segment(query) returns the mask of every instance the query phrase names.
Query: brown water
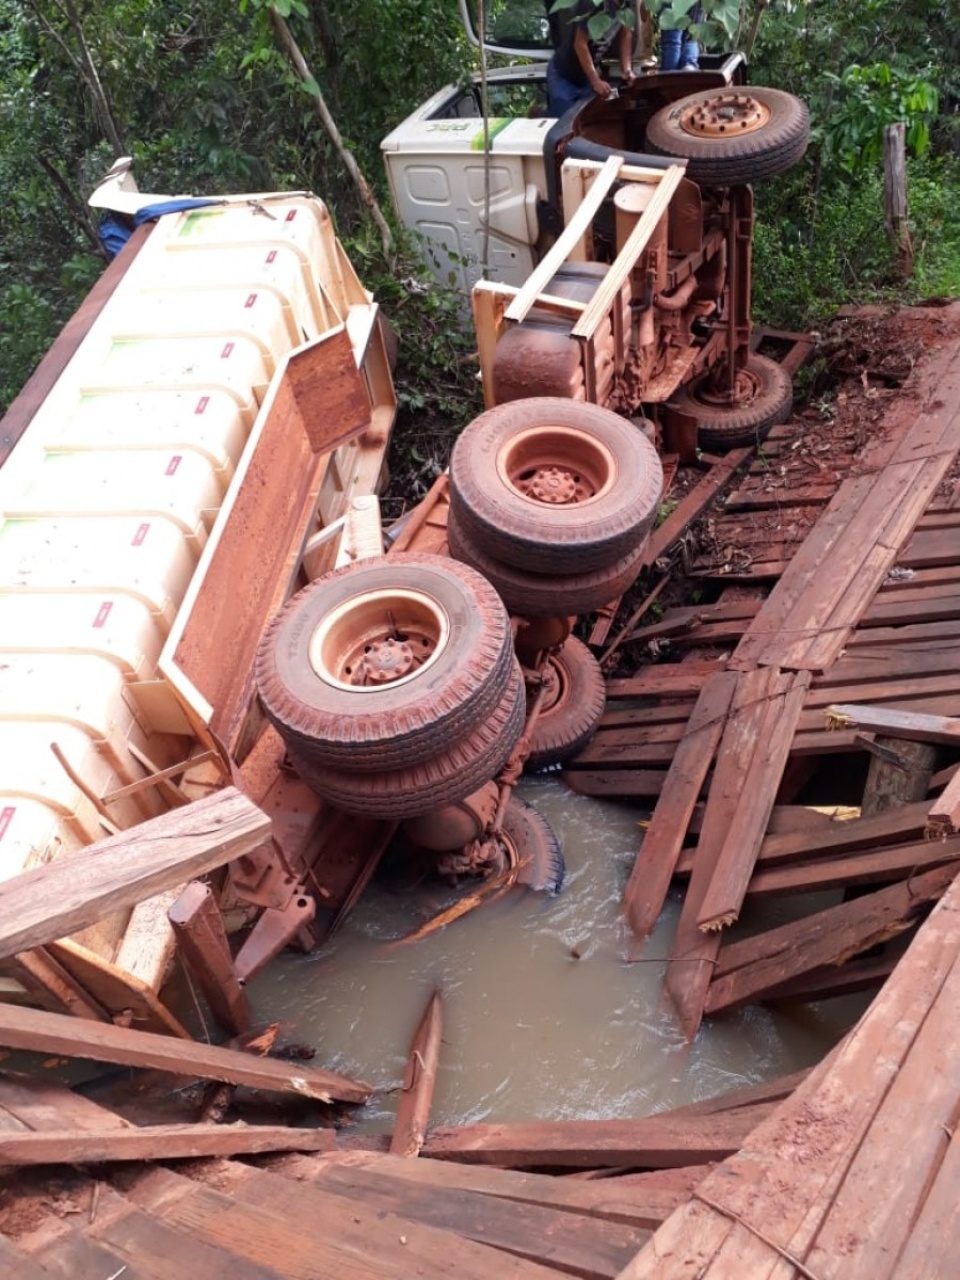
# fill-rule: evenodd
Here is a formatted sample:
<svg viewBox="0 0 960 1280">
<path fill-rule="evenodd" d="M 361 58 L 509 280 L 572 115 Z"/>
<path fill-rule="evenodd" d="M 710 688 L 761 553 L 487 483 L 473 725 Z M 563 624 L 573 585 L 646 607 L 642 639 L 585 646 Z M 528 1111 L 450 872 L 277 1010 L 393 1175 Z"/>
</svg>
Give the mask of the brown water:
<svg viewBox="0 0 960 1280">
<path fill-rule="evenodd" d="M 485 905 L 433 935 L 411 944 L 390 945 L 451 901 L 441 885 L 423 885 L 405 893 L 374 883 L 333 943 L 309 957 L 286 953 L 249 986 L 256 1022 L 283 1020 L 291 1037 L 317 1046 L 317 1064 L 366 1080 L 379 1090 L 359 1120 L 369 1130 L 389 1129 L 410 1041 L 435 986 L 442 988 L 445 998 L 443 1048 L 432 1114 L 433 1124 L 573 1118 L 637 1117 L 791 1072 L 818 1060 L 858 1015 L 863 1002 L 836 1001 L 786 1014 L 755 1007 L 705 1023 L 692 1046 L 686 1044 L 664 1003 L 661 986 L 680 899 L 673 898 L 637 963 L 628 963 L 619 907 L 641 833 L 638 809 L 576 796 L 550 775 L 522 782 L 519 794 L 541 812 L 562 837 L 567 865 L 567 883 L 559 896 L 517 892 Z"/>
</svg>

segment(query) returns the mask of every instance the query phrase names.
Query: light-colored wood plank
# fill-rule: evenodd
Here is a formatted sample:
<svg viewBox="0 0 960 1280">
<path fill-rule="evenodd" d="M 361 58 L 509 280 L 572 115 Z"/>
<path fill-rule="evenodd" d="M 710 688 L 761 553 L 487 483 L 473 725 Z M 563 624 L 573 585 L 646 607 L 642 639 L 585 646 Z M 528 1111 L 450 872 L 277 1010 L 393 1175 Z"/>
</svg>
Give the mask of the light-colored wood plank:
<svg viewBox="0 0 960 1280">
<path fill-rule="evenodd" d="M 97 922 L 102 917 L 222 865 L 261 845 L 269 836 L 270 819 L 235 788 L 227 788 L 217 794 L 138 825 L 131 829 L 0 884 L 0 956 L 10 956 L 65 936 Z"/>
<path fill-rule="evenodd" d="M 606 161 L 581 203 L 550 250 L 526 280 L 520 292 L 507 309 L 506 319 L 513 322 L 522 322 L 537 301 L 538 295 L 544 290 L 572 250 L 576 249 L 592 222 L 618 175 L 623 163 L 622 157 L 612 154 Z"/>
<path fill-rule="evenodd" d="M 663 172 L 655 193 L 593 297 L 588 307 L 572 330 L 572 336 L 589 340 L 595 336 L 633 268 L 666 211 L 685 173 L 685 164 L 674 164 Z"/>
</svg>

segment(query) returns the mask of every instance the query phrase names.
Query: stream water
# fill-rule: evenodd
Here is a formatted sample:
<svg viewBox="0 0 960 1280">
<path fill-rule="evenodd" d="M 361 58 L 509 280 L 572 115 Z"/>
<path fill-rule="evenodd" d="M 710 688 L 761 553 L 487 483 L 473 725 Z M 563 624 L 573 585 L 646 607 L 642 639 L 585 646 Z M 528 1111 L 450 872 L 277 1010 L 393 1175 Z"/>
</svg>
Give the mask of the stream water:
<svg viewBox="0 0 960 1280">
<path fill-rule="evenodd" d="M 705 1022 L 692 1047 L 680 1034 L 662 994 L 662 983 L 680 898 L 672 899 L 637 961 L 629 962 L 620 914 L 622 889 L 636 853 L 644 813 L 626 805 L 577 796 L 549 775 L 522 781 L 519 794 L 542 813 L 563 839 L 568 879 L 557 897 L 518 891 L 483 905 L 437 933 L 407 944 L 397 942 L 452 900 L 441 884 L 422 884 L 403 893 L 384 881 L 372 884 L 338 936 L 313 956 L 286 953 L 250 984 L 255 1022 L 282 1021 L 286 1037 L 318 1046 L 316 1064 L 369 1081 L 378 1091 L 358 1118 L 358 1127 L 373 1131 L 389 1129 L 412 1035 L 436 986 L 444 995 L 443 1047 L 431 1119 L 434 1124 L 574 1118 L 638 1117 L 787 1073 L 817 1061 L 858 1016 L 864 1001 L 842 1000 L 781 1013 L 757 1007 Z"/>
</svg>

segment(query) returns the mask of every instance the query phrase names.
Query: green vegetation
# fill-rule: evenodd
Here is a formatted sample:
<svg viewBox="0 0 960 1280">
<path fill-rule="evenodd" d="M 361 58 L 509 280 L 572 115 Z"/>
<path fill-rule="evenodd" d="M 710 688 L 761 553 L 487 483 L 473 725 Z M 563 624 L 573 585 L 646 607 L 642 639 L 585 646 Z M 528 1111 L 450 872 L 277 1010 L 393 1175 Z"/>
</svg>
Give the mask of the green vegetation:
<svg viewBox="0 0 960 1280">
<path fill-rule="evenodd" d="M 400 241 L 396 263 L 387 264 L 357 191 L 316 112 L 315 91 L 320 90 L 349 147 L 386 208 L 389 204 L 379 145 L 382 136 L 436 89 L 473 69 L 474 52 L 465 43 L 454 0 L 238 0 L 105 0 L 97 5 L 71 0 L 0 0 L 0 181 L 5 195 L 0 221 L 0 409 L 8 403 L 105 265 L 86 197 L 118 153 L 130 153 L 142 188 L 169 192 L 309 188 L 323 194 L 366 282 L 382 300 L 401 337 L 400 396 L 406 417 L 424 424 L 476 403 L 475 371 L 455 303 L 418 271 L 408 244 Z M 744 48 L 750 57 L 752 81 L 785 87 L 810 103 L 814 137 L 807 158 L 791 175 L 757 189 L 755 315 L 778 326 L 814 326 L 842 301 L 895 297 L 906 301 L 960 290 L 960 59 L 953 7 L 919 0 L 706 0 L 701 34 L 712 48 Z M 899 118 L 907 124 L 915 277 L 906 287 L 898 281 L 884 232 L 880 151 L 883 125 Z M 315 80 L 296 76 L 277 40 L 271 7 L 288 23 Z M 687 21 L 694 0 L 671 0 L 663 24 Z M 429 444 L 411 445 L 429 460 Z M 541 8 L 531 0 L 531 22 Z"/>
</svg>

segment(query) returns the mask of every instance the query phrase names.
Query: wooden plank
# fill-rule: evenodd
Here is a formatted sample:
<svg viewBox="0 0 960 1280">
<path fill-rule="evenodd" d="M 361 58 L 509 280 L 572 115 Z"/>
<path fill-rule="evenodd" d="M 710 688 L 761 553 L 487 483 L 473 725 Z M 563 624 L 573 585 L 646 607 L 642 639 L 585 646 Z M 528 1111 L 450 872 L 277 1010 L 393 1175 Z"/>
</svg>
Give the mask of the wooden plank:
<svg viewBox="0 0 960 1280">
<path fill-rule="evenodd" d="M 764 655 L 764 662 L 776 661 L 783 667 L 801 667 L 813 670 L 825 670 L 845 646 L 846 637 L 862 616 L 914 526 L 927 501 L 938 486 L 946 465 L 910 462 L 889 466 L 875 478 L 873 489 L 859 507 L 848 506 L 849 519 L 843 540 L 830 560 L 830 573 L 819 574 L 784 624 L 789 634 L 787 641 L 772 642 Z"/>
<path fill-rule="evenodd" d="M 830 1207 L 824 1223 L 807 1257 L 813 1272 L 821 1274 L 849 1249 L 850 1239 L 858 1240 L 856 1270 L 860 1275 L 884 1275 L 910 1237 L 932 1181 L 937 1175 L 944 1154 L 952 1140 L 960 1094 L 960 1059 L 955 1050 L 956 1027 L 960 1018 L 960 960 L 956 960 L 948 977 L 937 994 L 904 1062 L 894 1077 Z"/>
<path fill-rule="evenodd" d="M 960 839 L 932 840 L 851 854 L 847 853 L 837 858 L 821 858 L 813 863 L 788 864 L 780 867 L 757 870 L 750 879 L 747 892 L 751 899 L 791 893 L 819 892 L 833 888 L 883 884 L 960 859 Z"/>
<path fill-rule="evenodd" d="M 607 680 L 607 697 L 609 702 L 619 699 L 646 697 L 697 697 L 705 678 L 709 675 L 724 668 L 725 663 L 714 659 L 697 661 L 688 659 L 678 664 L 659 664 L 643 667 L 635 676 Z"/>
<path fill-rule="evenodd" d="M 957 874 L 956 864 L 950 864 L 869 894 L 838 905 L 727 947 L 721 954 L 707 1000 L 707 1012 L 716 1013 L 763 997 L 767 989 L 827 964 L 839 965 L 849 958 L 902 933 L 914 923 L 922 909 L 945 892 Z"/>
<path fill-rule="evenodd" d="M 873 487 L 873 476 L 860 476 L 845 482 L 835 499 L 820 517 L 812 534 L 804 540 L 740 643 L 733 665 L 745 671 L 763 659 L 769 646 L 779 641 L 790 617 L 807 586 L 820 572 L 823 564 L 831 557 L 846 535 L 850 512 L 866 501 Z"/>
<path fill-rule="evenodd" d="M 646 247 L 658 224 L 667 211 L 677 189 L 684 178 L 686 161 L 672 164 L 660 176 L 656 191 L 614 261 L 609 268 L 586 310 L 571 330 L 571 337 L 591 340 L 605 320 L 621 289 L 626 282 L 640 255 Z"/>
<path fill-rule="evenodd" d="M 897 1261 L 896 1280 L 937 1280 L 941 1276 L 950 1275 L 960 1253 L 960 1217 L 956 1210 L 958 1191 L 960 1187 L 960 1139 L 954 1126 L 949 1132 L 949 1141 L 932 1186 L 927 1189 L 926 1198 L 916 1217 L 912 1231 Z"/>
<path fill-rule="evenodd" d="M 57 963 L 45 948 L 37 948 L 0 961 L 0 970 L 20 983 L 30 1003 L 53 1012 L 63 1012 L 97 1021 L 110 1021 L 110 1016 L 63 966 Z"/>
<path fill-rule="evenodd" d="M 697 916 L 697 925 L 701 930 L 709 931 L 727 927 L 738 919 L 784 772 L 803 702 L 810 683 L 810 673 L 802 672 L 793 677 L 779 672 L 770 680 L 767 702 L 757 704 L 753 712 L 757 725 L 756 746 L 744 776 L 749 776 L 749 786 L 743 789 L 740 801 L 726 830 L 715 868 Z"/>
<path fill-rule="evenodd" d="M 245 992 L 238 981 L 219 908 L 210 887 L 202 882 L 194 880 L 184 888 L 169 910 L 169 919 L 176 937 L 181 959 L 197 983 L 219 1024 L 237 1036 L 251 1029 L 251 1015 Z"/>
<path fill-rule="evenodd" d="M 955 565 L 957 560 L 956 539 L 955 531 L 947 529 L 917 531 L 901 551 L 898 562 L 901 567 L 912 569 L 920 569 Z"/>
<path fill-rule="evenodd" d="M 588 191 L 546 256 L 539 262 L 505 312 L 507 321 L 522 322 L 537 302 L 538 297 L 547 287 L 570 253 L 576 250 L 618 176 L 623 163 L 623 156 L 611 155 L 605 162 Z"/>
<path fill-rule="evenodd" d="M 0 1043 L 7 1047 L 123 1065 L 143 1067 L 268 1090 L 294 1094 L 327 1102 L 335 1100 L 362 1103 L 370 1096 L 370 1087 L 317 1068 L 249 1055 L 232 1050 L 104 1024 L 92 1023 L 42 1011 L 0 1004 Z"/>
<path fill-rule="evenodd" d="M 0 1162 L 18 1167 L 31 1165 L 156 1160 L 238 1155 L 281 1150 L 330 1150 L 335 1144 L 334 1132 L 323 1129 L 300 1129 L 283 1125 L 212 1124 L 197 1123 L 181 1125 L 158 1125 L 135 1128 L 80 1131 L 68 1128 L 10 1134 L 0 1133 Z"/>
<path fill-rule="evenodd" d="M 391 1153 L 407 1157 L 418 1155 L 424 1143 L 439 1062 L 443 1022 L 441 992 L 435 991 L 414 1035 L 397 1109 L 390 1149 Z"/>
<path fill-rule="evenodd" d="M 276 1258 L 276 1268 L 252 1263 L 224 1248 L 217 1248 L 176 1229 L 139 1209 L 105 1183 L 101 1183 L 94 1220 L 36 1251 L 48 1273 L 66 1280 L 107 1280 L 114 1275 L 119 1280 L 143 1276 L 145 1280 L 279 1280 L 283 1275 L 283 1258 Z M 86 1252 L 81 1265 L 73 1251 L 78 1244 L 88 1251 L 97 1249 L 100 1255 L 95 1268 Z"/>
<path fill-rule="evenodd" d="M 369 1152 L 343 1152 L 299 1162 L 297 1169 L 308 1164 L 318 1171 L 327 1167 L 371 1169 L 388 1174 L 394 1180 L 415 1183 L 425 1188 L 437 1187 L 454 1188 L 510 1202 L 537 1205 L 648 1229 L 657 1225 L 683 1200 L 685 1191 L 706 1175 L 702 1165 L 667 1171 L 667 1175 L 682 1174 L 665 1186 L 649 1181 L 659 1175 L 639 1175 L 641 1181 L 626 1183 L 622 1177 L 600 1179 L 590 1183 L 543 1174 L 524 1173 L 488 1166 L 424 1158 L 414 1161 Z"/>
<path fill-rule="evenodd" d="M 0 1280 L 50 1280 L 51 1271 L 46 1269 L 42 1263 L 26 1254 L 5 1236 L 0 1235 Z M 70 1280 L 86 1280 L 74 1269 L 70 1275 Z"/>
<path fill-rule="evenodd" d="M 904 739 L 908 741 L 956 746 L 960 741 L 960 718 L 937 716 L 858 703 L 854 704 L 832 704 L 825 709 L 827 729 L 846 729 L 857 727 L 880 733 L 888 737 Z"/>
<path fill-rule="evenodd" d="M 684 1034 L 691 1040 L 699 1026 L 720 945 L 720 934 L 704 934 L 698 927 L 697 920 L 722 849 L 724 836 L 741 795 L 746 766 L 754 753 L 756 725 L 753 716 L 753 706 L 765 697 L 771 676 L 769 671 L 755 670 L 738 676 L 735 695 L 725 728 L 709 793 L 693 871 L 687 890 L 671 949 L 665 981 L 665 989 L 677 1012 Z"/>
<path fill-rule="evenodd" d="M 624 891 L 624 905 L 627 922 L 637 938 L 644 938 L 650 933 L 660 915 L 694 810 L 721 737 L 737 684 L 735 673 L 719 672 L 706 680 L 683 737 L 676 750 L 662 790 Z"/>
<path fill-rule="evenodd" d="M 44 949 L 51 959 L 96 1001 L 97 1005 L 107 1011 L 112 1019 L 124 1026 L 135 1025 L 139 1030 L 191 1040 L 189 1033 L 150 987 L 133 975 L 104 959 L 97 953 L 69 939 L 51 943 Z"/>
<path fill-rule="evenodd" d="M 315 1167 L 309 1184 L 340 1195 L 370 1209 L 391 1213 L 536 1262 L 542 1262 L 584 1280 L 613 1280 L 650 1236 L 648 1230 L 582 1214 L 572 1214 L 556 1207 L 505 1200 L 440 1183 L 425 1186 L 395 1178 L 378 1166 L 354 1167 L 304 1160 Z"/>
<path fill-rule="evenodd" d="M 941 840 L 955 833 L 960 827 L 960 769 L 958 769 L 947 783 L 940 797 L 930 806 L 925 825 L 925 833 L 929 839 Z"/>
<path fill-rule="evenodd" d="M 913 1046 L 933 1002 L 955 968 L 960 938 L 956 925 L 960 891 L 955 885 L 920 931 L 909 952 L 863 1018 L 828 1061 L 816 1068 L 789 1100 L 751 1134 L 740 1153 L 702 1181 L 690 1203 L 671 1217 L 623 1273 L 620 1280 L 718 1280 L 725 1276 L 767 1277 L 797 1275 L 787 1257 L 805 1261 L 884 1099 Z M 877 1272 L 857 1266 L 859 1250 L 869 1239 L 868 1229 L 853 1232 L 831 1275 L 872 1276 Z M 922 1124 L 923 1089 L 915 1095 L 916 1125 Z M 899 1169 L 902 1151 L 888 1147 L 886 1157 Z M 863 1205 L 870 1214 L 883 1208 L 880 1197 Z M 949 1234 L 955 1239 L 957 1216 L 953 1207 Z M 892 1275 L 893 1258 L 881 1274 Z M 806 1275 L 824 1275 L 810 1267 Z"/>
<path fill-rule="evenodd" d="M 53 1081 L 5 1072 L 0 1075 L 0 1107 L 20 1121 L 29 1130 L 43 1132 L 53 1130 L 90 1131 L 102 1133 L 111 1129 L 124 1131 L 131 1127 L 128 1121 L 108 1109 Z"/>
<path fill-rule="evenodd" d="M 736 471 L 754 452 L 752 447 L 731 450 L 721 461 L 710 468 L 704 476 L 681 500 L 662 523 L 651 534 L 642 563 L 644 567 L 651 567 L 686 530 L 692 522 L 703 514 L 729 482 Z"/>
<path fill-rule="evenodd" d="M 492 1276 L 509 1280 L 554 1280 L 558 1272 L 389 1213 L 381 1213 L 353 1200 L 289 1182 L 281 1177 L 230 1162 L 220 1162 L 199 1171 L 212 1183 L 208 1186 L 154 1168 L 124 1192 L 151 1213 L 209 1243 L 226 1248 L 250 1260 L 268 1265 L 282 1258 L 285 1280 L 379 1280 L 386 1277 L 407 1280 L 421 1272 L 427 1276 L 453 1272 L 463 1280 L 488 1280 Z"/>
<path fill-rule="evenodd" d="M 735 1111 L 711 1117 L 655 1115 L 639 1120 L 529 1122 L 522 1124 L 480 1124 L 463 1127 L 439 1127 L 431 1132 L 423 1152 L 431 1158 L 512 1167 L 602 1168 L 607 1167 L 663 1168 L 702 1163 L 723 1158 L 738 1149 L 753 1126 L 769 1113 L 769 1106 L 752 1109 L 746 1117 Z"/>
<path fill-rule="evenodd" d="M 226 788 L 210 797 L 144 822 L 134 828 L 15 877 L 0 884 L 0 955 L 5 957 L 56 940 L 97 922 L 104 916 L 213 869 L 260 846 L 269 837 L 270 819 L 235 788 Z"/>
</svg>

